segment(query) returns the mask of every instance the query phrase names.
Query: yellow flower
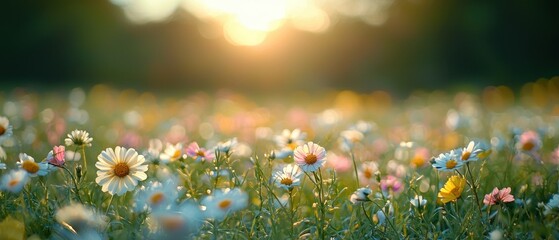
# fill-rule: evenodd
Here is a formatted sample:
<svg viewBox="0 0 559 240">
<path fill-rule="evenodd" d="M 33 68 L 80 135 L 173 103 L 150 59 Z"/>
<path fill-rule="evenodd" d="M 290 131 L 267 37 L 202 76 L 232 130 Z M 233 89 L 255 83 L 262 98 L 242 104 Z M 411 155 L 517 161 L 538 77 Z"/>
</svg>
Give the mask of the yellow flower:
<svg viewBox="0 0 559 240">
<path fill-rule="evenodd" d="M 438 200 L 444 204 L 450 202 L 450 201 L 454 201 L 460 197 L 462 192 L 463 191 L 466 184 L 466 180 L 463 178 L 459 176 L 452 176 L 445 184 L 443 188 L 440 191 L 438 195 Z"/>
</svg>

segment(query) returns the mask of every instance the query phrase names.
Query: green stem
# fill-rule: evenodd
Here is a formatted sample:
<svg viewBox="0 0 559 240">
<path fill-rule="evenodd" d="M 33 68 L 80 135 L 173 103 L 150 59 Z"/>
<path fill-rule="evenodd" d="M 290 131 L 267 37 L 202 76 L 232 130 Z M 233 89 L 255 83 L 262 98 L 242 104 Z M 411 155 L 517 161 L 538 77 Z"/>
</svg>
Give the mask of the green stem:
<svg viewBox="0 0 559 240">
<path fill-rule="evenodd" d="M 112 203 L 114 196 L 115 195 L 111 195 L 111 197 L 107 206 L 107 208 L 105 212 L 105 215 L 107 215 L 109 210 L 110 210 L 110 207 Z"/>
<path fill-rule="evenodd" d="M 82 154 L 84 161 L 84 165 L 82 177 L 83 176 L 85 177 L 87 173 L 87 168 L 88 166 L 86 158 L 85 150 L 85 146 L 82 146 Z"/>
<path fill-rule="evenodd" d="M 76 195 L 78 200 L 79 200 L 79 202 L 83 204 L 83 200 L 82 202 L 80 195 L 79 194 L 79 189 L 78 184 L 74 176 L 73 175 L 66 167 L 62 166 L 61 168 L 65 170 L 70 176 L 74 184 L 75 190 Z"/>
<path fill-rule="evenodd" d="M 361 205 L 363 212 L 365 216 L 373 228 L 375 225 L 374 223 L 368 214 L 364 206 L 364 203 L 359 203 L 359 205 Z"/>
<path fill-rule="evenodd" d="M 294 230 L 293 221 L 294 217 L 293 206 L 293 189 L 291 189 L 287 192 L 289 192 L 290 210 L 290 230 L 291 230 L 290 234 L 290 238 L 293 239 L 294 239 Z"/>
<path fill-rule="evenodd" d="M 313 172 L 315 179 L 315 184 L 317 188 L 319 195 L 319 205 L 318 220 L 319 226 L 317 227 L 320 240 L 321 239 L 325 239 L 324 230 L 324 218 L 325 214 L 324 210 L 324 205 L 323 188 L 321 174 L 321 170 L 320 167 L 318 170 L 319 174 L 315 173 L 317 172 Z"/>
<path fill-rule="evenodd" d="M 350 155 L 353 163 L 354 171 L 356 178 L 356 189 L 359 188 L 360 181 L 359 180 L 358 171 L 357 166 L 355 161 L 355 157 L 353 153 L 354 152 L 350 152 Z"/>
<path fill-rule="evenodd" d="M 468 173 L 470 177 L 471 184 L 470 188 L 471 187 L 474 193 L 476 204 L 478 208 L 480 216 L 480 219 L 482 219 L 482 212 L 480 203 L 479 198 L 477 192 L 477 187 L 474 180 L 469 166 L 469 162 L 466 163 Z"/>
</svg>

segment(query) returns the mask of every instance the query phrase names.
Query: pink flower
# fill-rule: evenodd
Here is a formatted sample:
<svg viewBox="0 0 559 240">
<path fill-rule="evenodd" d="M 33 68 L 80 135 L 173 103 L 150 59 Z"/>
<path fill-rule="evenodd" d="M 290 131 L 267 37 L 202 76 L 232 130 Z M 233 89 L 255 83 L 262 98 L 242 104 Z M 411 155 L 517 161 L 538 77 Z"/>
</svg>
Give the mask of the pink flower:
<svg viewBox="0 0 559 240">
<path fill-rule="evenodd" d="M 193 158 L 197 161 L 210 161 L 214 159 L 215 159 L 215 155 L 214 151 L 210 150 L 207 150 L 203 148 L 200 148 L 197 142 L 192 142 L 194 143 L 189 144 L 186 150 L 187 155 Z"/>
<path fill-rule="evenodd" d="M 527 131 L 523 133 L 522 133 L 516 146 L 520 151 L 531 152 L 535 152 L 541 148 L 542 143 L 539 134 L 533 131 Z"/>
<path fill-rule="evenodd" d="M 551 155 L 551 162 L 554 164 L 559 165 L 559 146 L 554 150 L 553 151 Z"/>
<path fill-rule="evenodd" d="M 381 180 L 380 185 L 383 192 L 386 192 L 390 190 L 395 193 L 398 193 L 402 191 L 403 189 L 403 185 L 401 181 L 397 178 L 391 175 L 388 175 L 386 178 Z"/>
<path fill-rule="evenodd" d="M 509 187 L 499 190 L 496 186 L 491 193 L 485 195 L 483 202 L 486 206 L 489 206 L 501 203 L 511 202 L 514 201 L 514 196 L 510 194 L 511 190 L 511 188 Z"/>
<path fill-rule="evenodd" d="M 52 165 L 60 167 L 60 166 L 64 165 L 65 161 L 65 146 L 61 145 L 59 146 L 54 146 L 52 150 L 48 153 L 47 160 L 48 163 Z"/>
</svg>

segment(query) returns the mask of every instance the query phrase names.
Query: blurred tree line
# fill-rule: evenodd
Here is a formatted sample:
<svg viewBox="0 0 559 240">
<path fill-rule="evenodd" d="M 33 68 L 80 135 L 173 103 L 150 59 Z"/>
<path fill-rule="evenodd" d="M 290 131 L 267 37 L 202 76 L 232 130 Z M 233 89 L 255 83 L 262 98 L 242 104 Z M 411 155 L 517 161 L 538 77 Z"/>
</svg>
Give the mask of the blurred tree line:
<svg viewBox="0 0 559 240">
<path fill-rule="evenodd" d="M 184 11 L 177 11 L 173 18 L 164 22 L 136 25 L 128 22 L 121 10 L 107 1 L 75 1 L 54 0 L 50 1 L 4 1 L 1 25 L 3 33 L 0 41 L 2 46 L 0 79 L 5 87 L 22 86 L 48 88 L 87 86 L 104 82 L 120 87 L 157 90 L 233 88 L 237 90 L 286 92 L 294 89 L 313 90 L 329 88 L 352 89 L 365 92 L 380 88 L 399 94 L 406 94 L 415 89 L 461 89 L 503 84 L 515 87 L 538 78 L 559 75 L 559 31 L 557 27 L 559 1 L 447 1 L 425 0 L 396 1 L 390 10 L 390 17 L 384 25 L 376 27 L 367 25 L 355 19 L 340 19 L 328 32 L 321 34 L 306 33 L 285 27 L 271 34 L 263 45 L 255 47 L 241 47 L 230 45 L 222 38 L 207 40 L 198 33 L 198 20 Z"/>
</svg>

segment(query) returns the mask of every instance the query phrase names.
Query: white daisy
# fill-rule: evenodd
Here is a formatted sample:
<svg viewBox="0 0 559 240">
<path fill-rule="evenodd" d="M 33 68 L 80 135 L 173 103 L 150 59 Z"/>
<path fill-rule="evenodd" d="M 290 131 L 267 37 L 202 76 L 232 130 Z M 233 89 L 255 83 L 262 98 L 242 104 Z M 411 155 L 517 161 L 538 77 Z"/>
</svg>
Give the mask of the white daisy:
<svg viewBox="0 0 559 240">
<path fill-rule="evenodd" d="M 49 172 L 49 164 L 46 162 L 42 162 L 36 163 L 33 157 L 30 156 L 24 153 L 20 153 L 19 156 L 19 160 L 17 163 L 17 165 L 28 173 L 30 177 L 43 176 L 47 175 Z"/>
<path fill-rule="evenodd" d="M 415 197 L 410 200 L 411 205 L 413 205 L 415 207 L 422 207 L 426 205 L 427 201 L 428 200 L 424 199 L 421 195 L 415 195 Z"/>
<path fill-rule="evenodd" d="M 95 165 L 98 168 L 96 182 L 101 186 L 103 192 L 109 192 L 112 196 L 113 194 L 122 195 L 127 191 L 132 191 L 138 183 L 138 181 L 144 181 L 147 177 L 146 172 L 149 166 L 145 164 L 145 159 L 143 155 L 139 155 L 133 148 L 128 149 L 118 146 L 114 149 L 108 148 L 100 153 L 98 156 L 98 160 Z"/>
<path fill-rule="evenodd" d="M 178 197 L 177 184 L 175 179 L 171 178 L 163 183 L 159 182 L 149 182 L 146 187 L 142 187 L 141 190 L 136 193 L 136 203 L 135 209 L 139 212 L 147 210 L 152 211 L 158 209 L 165 209 L 171 205 Z"/>
<path fill-rule="evenodd" d="M 79 235 L 86 233 L 92 230 L 102 230 L 106 225 L 106 217 L 97 213 L 93 210 L 81 204 L 77 203 L 71 203 L 71 204 L 60 209 L 56 211 L 55 217 L 56 221 L 63 226 L 69 230 Z"/>
<path fill-rule="evenodd" d="M 352 150 L 355 144 L 360 142 L 364 139 L 364 134 L 361 132 L 357 130 L 349 129 L 351 130 L 346 130 L 341 132 L 340 134 L 340 138 L 339 142 L 340 144 L 340 148 L 344 151 L 348 152 Z"/>
<path fill-rule="evenodd" d="M 326 152 L 324 148 L 319 145 L 312 142 L 309 142 L 305 144 L 296 148 L 294 152 L 294 160 L 304 172 L 314 172 L 324 165 L 326 161 Z"/>
<path fill-rule="evenodd" d="M 5 117 L 1 116 L 3 117 L 0 117 L 0 143 L 1 143 L 7 138 L 11 136 L 13 132 L 12 130 L 12 126 L 9 123 L 9 119 Z"/>
<path fill-rule="evenodd" d="M 182 143 L 178 143 L 174 145 L 169 143 L 167 143 L 163 153 L 161 153 L 159 157 L 160 159 L 163 163 L 167 163 L 175 161 L 181 158 L 182 158 L 183 152 L 183 150 L 182 152 L 183 147 Z"/>
<path fill-rule="evenodd" d="M 237 138 L 232 138 L 225 142 L 219 142 L 217 145 L 217 149 L 218 151 L 226 154 L 230 152 L 237 144 L 238 143 Z"/>
<path fill-rule="evenodd" d="M 6 190 L 13 193 L 19 193 L 22 189 L 29 179 L 28 174 L 25 170 L 13 170 L 9 173 L 3 176 L 2 175 L 2 179 L 0 183 L 0 189 L 2 190 Z"/>
<path fill-rule="evenodd" d="M 460 160 L 466 162 L 475 161 L 479 160 L 478 154 L 484 151 L 484 150 L 479 147 L 479 142 L 477 145 L 474 141 L 470 141 L 467 147 L 463 148 L 461 151 L 457 150 L 456 151 L 460 153 Z"/>
<path fill-rule="evenodd" d="M 155 221 L 157 229 L 154 235 L 156 235 L 149 239 L 191 239 L 199 230 L 203 222 L 203 216 L 199 206 L 195 203 L 187 201 L 178 206 L 176 206 L 169 209 L 164 209 L 153 212 L 151 215 Z"/>
<path fill-rule="evenodd" d="M 149 146 L 146 152 L 145 153 L 146 160 L 153 161 L 158 159 L 160 155 L 163 148 L 163 144 L 161 140 L 157 139 L 150 139 L 148 144 Z"/>
<path fill-rule="evenodd" d="M 276 136 L 275 140 L 278 146 L 282 148 L 288 148 L 292 150 L 303 144 L 306 137 L 306 133 L 301 131 L 300 129 L 293 129 L 295 130 L 291 131 L 288 129 L 284 129 L 281 134 Z"/>
<path fill-rule="evenodd" d="M 362 188 L 360 188 L 355 191 L 350 197 L 350 201 L 354 204 L 361 202 L 364 202 L 369 201 L 371 200 L 367 197 L 372 193 L 372 190 L 370 188 L 366 187 Z"/>
<path fill-rule="evenodd" d="M 247 207 L 248 201 L 248 194 L 240 189 L 239 188 L 231 189 L 227 188 L 223 190 L 218 189 L 208 196 L 203 199 L 200 203 L 206 208 L 205 213 L 207 217 L 212 219 L 221 220 L 225 218 L 227 214 L 240 210 Z"/>
<path fill-rule="evenodd" d="M 85 146 L 89 147 L 93 144 L 90 143 L 93 141 L 93 138 L 89 137 L 89 133 L 87 131 L 83 130 L 76 130 L 78 129 L 74 130 L 69 134 L 68 134 L 66 139 L 65 140 L 65 144 L 68 146 L 76 145 L 77 146 Z"/>
<path fill-rule="evenodd" d="M 554 194 L 547 204 L 544 205 L 545 208 L 544 215 L 555 214 L 553 213 L 557 214 L 559 211 L 559 194 Z"/>
<path fill-rule="evenodd" d="M 361 184 L 364 185 L 373 185 L 378 184 L 377 179 L 377 173 L 379 172 L 379 168 L 377 163 L 373 161 L 369 161 L 371 162 L 366 162 L 362 164 L 358 172 L 359 179 Z"/>
<path fill-rule="evenodd" d="M 461 168 L 464 163 L 464 161 L 460 160 L 461 156 L 461 154 L 457 154 L 454 150 L 449 151 L 451 152 L 445 153 L 441 153 L 438 157 L 433 159 L 431 163 L 433 167 L 440 171 L 452 172 L 453 171 L 457 169 Z"/>
<path fill-rule="evenodd" d="M 6 153 L 2 146 L 0 146 L 0 159 L 6 159 L 7 157 Z"/>
<path fill-rule="evenodd" d="M 287 190 L 292 190 L 295 186 L 299 186 L 300 184 L 301 175 L 304 174 L 298 169 L 300 168 L 296 165 L 288 164 L 290 165 L 287 165 L 281 170 L 274 173 L 273 180 L 275 182 L 277 186 L 283 188 Z"/>
</svg>

